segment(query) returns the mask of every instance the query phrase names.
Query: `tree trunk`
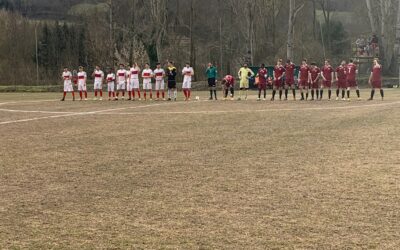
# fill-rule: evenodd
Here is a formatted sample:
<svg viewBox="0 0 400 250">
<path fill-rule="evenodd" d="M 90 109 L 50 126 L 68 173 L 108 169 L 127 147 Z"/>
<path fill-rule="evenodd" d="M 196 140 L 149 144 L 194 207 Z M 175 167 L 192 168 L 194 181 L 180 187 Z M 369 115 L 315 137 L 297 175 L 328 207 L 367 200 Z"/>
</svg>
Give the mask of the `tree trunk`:
<svg viewBox="0 0 400 250">
<path fill-rule="evenodd" d="M 373 13 L 373 8 L 371 0 L 366 0 L 366 4 L 368 11 L 368 16 L 370 21 L 370 25 L 372 33 L 378 35 L 377 32 L 377 27 L 375 19 Z"/>
<path fill-rule="evenodd" d="M 305 5 L 304 3 L 297 7 L 296 6 L 296 1 L 294 0 L 289 0 L 289 18 L 288 25 L 287 44 L 287 59 L 292 60 L 294 60 L 293 45 L 294 47 L 294 25 L 296 18 L 296 17 L 299 12 L 304 6 Z"/>
<path fill-rule="evenodd" d="M 395 50 L 394 49 L 396 56 L 397 54 L 398 71 L 399 77 L 399 81 L 398 85 L 400 86 L 400 0 L 398 3 L 397 16 L 396 33 Z"/>
</svg>

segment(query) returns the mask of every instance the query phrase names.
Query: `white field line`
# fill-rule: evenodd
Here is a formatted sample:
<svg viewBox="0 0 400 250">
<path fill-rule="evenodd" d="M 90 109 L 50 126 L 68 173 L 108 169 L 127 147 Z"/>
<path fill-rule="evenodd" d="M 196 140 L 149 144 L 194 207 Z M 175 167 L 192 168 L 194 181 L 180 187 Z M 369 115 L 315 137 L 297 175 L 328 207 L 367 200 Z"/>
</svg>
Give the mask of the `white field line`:
<svg viewBox="0 0 400 250">
<path fill-rule="evenodd" d="M 0 103 L 0 106 L 3 105 L 15 104 L 28 103 L 34 103 L 51 102 L 55 102 L 59 100 L 56 99 L 50 99 L 46 100 L 38 100 L 18 101 L 6 102 Z"/>
<path fill-rule="evenodd" d="M 0 109 L 0 111 L 6 112 L 17 113 L 33 113 L 50 114 L 72 114 L 77 112 L 72 112 L 52 111 L 48 111 L 26 110 L 21 110 L 5 109 Z"/>
<path fill-rule="evenodd" d="M 159 104 L 152 104 L 139 106 L 129 107 L 125 107 L 110 109 L 94 111 L 69 113 L 57 115 L 40 117 L 30 118 L 25 119 L 15 120 L 0 122 L 0 125 L 5 125 L 9 124 L 22 123 L 26 122 L 42 120 L 59 118 L 76 116 L 91 115 L 99 114 L 105 112 L 119 111 L 124 110 L 133 109 L 137 109 L 150 107 L 159 106 L 173 104 L 171 103 L 161 103 Z"/>
<path fill-rule="evenodd" d="M 345 106 L 337 107 L 316 107 L 304 108 L 300 107 L 294 108 L 287 108 L 269 109 L 239 110 L 227 110 L 195 111 L 181 111 L 151 112 L 152 111 L 146 112 L 134 112 L 130 113 L 126 112 L 120 112 L 114 113 L 102 112 L 101 115 L 159 115 L 166 114 L 164 115 L 175 114 L 210 114 L 233 113 L 244 113 L 267 112 L 294 111 L 298 112 L 303 111 L 338 110 L 342 110 L 360 108 L 382 107 L 387 106 L 391 106 L 395 105 L 400 104 L 400 100 L 396 102 L 376 104 L 360 105 Z"/>
<path fill-rule="evenodd" d="M 299 107 L 295 108 L 269 109 L 239 110 L 199 111 L 185 111 L 147 112 L 135 112 L 131 113 L 125 112 L 113 112 L 117 111 L 133 109 L 139 109 L 151 107 L 162 106 L 173 104 L 174 103 L 166 103 L 143 105 L 142 106 L 126 107 L 117 108 L 94 111 L 82 112 L 77 112 L 61 113 L 55 112 L 60 115 L 30 118 L 25 119 L 0 122 L 0 125 L 19 123 L 41 120 L 76 116 L 91 115 L 153 115 L 157 114 L 161 115 L 178 114 L 210 114 L 233 113 L 244 113 L 267 112 L 292 111 L 301 112 L 299 111 L 338 110 L 342 110 L 360 108 L 382 107 L 387 106 L 391 106 L 395 105 L 400 104 L 400 100 L 395 102 L 363 105 L 358 105 L 335 107 L 317 107 L 303 108 Z M 12 112 L 25 112 L 20 110 L 6 110 Z M 194 103 L 200 103 L 198 102 L 191 102 Z"/>
</svg>

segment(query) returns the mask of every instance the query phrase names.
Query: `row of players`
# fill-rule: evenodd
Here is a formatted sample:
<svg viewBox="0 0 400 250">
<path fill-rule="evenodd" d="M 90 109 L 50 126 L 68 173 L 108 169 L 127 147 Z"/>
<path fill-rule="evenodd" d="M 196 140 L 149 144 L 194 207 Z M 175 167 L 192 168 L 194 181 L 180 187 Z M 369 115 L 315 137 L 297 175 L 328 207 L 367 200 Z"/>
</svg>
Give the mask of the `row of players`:
<svg viewBox="0 0 400 250">
<path fill-rule="evenodd" d="M 139 100 L 141 100 L 140 75 L 143 79 L 142 87 L 144 100 L 147 100 L 148 93 L 151 101 L 153 98 L 153 88 L 152 79 L 155 79 L 155 87 L 157 101 L 161 98 L 165 101 L 165 83 L 164 79 L 168 77 L 168 82 L 167 86 L 168 90 L 168 100 L 176 100 L 177 96 L 177 69 L 170 61 L 166 70 L 162 68 L 160 63 L 157 63 L 156 69 L 153 71 L 148 63 L 146 63 L 143 70 L 139 68 L 138 64 L 134 64 L 129 70 L 125 69 L 125 64 L 120 64 L 119 70 L 115 73 L 109 68 L 106 77 L 100 66 L 96 66 L 92 76 L 94 79 L 94 100 L 102 100 L 103 94 L 103 84 L 106 80 L 109 100 L 118 100 L 121 93 L 124 100 L 126 91 L 129 97 L 128 100 L 135 100 L 137 94 Z M 77 86 L 81 100 L 87 100 L 87 75 L 83 67 L 79 67 L 79 72 L 75 75 L 65 68 L 62 74 L 62 78 L 64 82 L 64 94 L 61 101 L 64 101 L 67 93 L 71 91 L 74 101 L 75 97 L 73 83 Z M 193 68 L 188 64 L 182 69 L 183 81 L 182 87 L 186 101 L 190 100 L 191 92 L 192 78 L 194 74 Z"/>
<path fill-rule="evenodd" d="M 347 93 L 347 100 L 350 100 L 350 90 L 355 88 L 358 99 L 361 100 L 360 93 L 357 81 L 358 69 L 356 64 L 351 59 L 348 64 L 343 60 L 340 65 L 335 68 L 331 65 L 329 60 L 325 60 L 324 66 L 320 68 L 315 63 L 307 64 L 307 60 L 303 59 L 302 63 L 299 69 L 297 77 L 295 74 L 297 68 L 289 59 L 284 66 L 282 59 L 279 59 L 273 70 L 273 74 L 269 75 L 268 71 L 263 63 L 256 75 L 246 64 L 239 70 L 238 74 L 240 81 L 240 89 L 239 100 L 242 100 L 242 92 L 245 91 L 245 99 L 247 99 L 247 92 L 249 88 L 249 80 L 255 76 L 258 87 L 258 100 L 261 100 L 262 90 L 264 93 L 264 101 L 266 98 L 266 93 L 267 85 L 272 85 L 273 88 L 271 101 L 274 101 L 277 92 L 279 91 L 279 98 L 282 99 L 283 91 L 285 91 L 285 100 L 287 100 L 290 88 L 293 93 L 293 99 L 296 100 L 296 79 L 298 84 L 297 85 L 300 90 L 301 100 L 307 100 L 309 97 L 309 92 L 311 92 L 311 100 L 323 100 L 324 89 L 328 89 L 328 99 L 331 100 L 333 84 L 336 81 L 336 100 L 340 100 L 340 89 L 342 93 L 341 99 L 346 101 L 346 91 Z M 374 59 L 369 80 L 369 84 L 371 87 L 371 95 L 369 100 L 373 100 L 375 93 L 375 89 L 379 89 L 382 99 L 384 98 L 384 92 L 382 88 L 382 67 L 379 63 L 379 59 Z M 225 97 L 226 99 L 230 88 L 232 97 L 234 81 L 233 76 L 226 76 L 224 83 L 228 85 L 225 88 Z"/>
<path fill-rule="evenodd" d="M 279 98 L 282 99 L 284 89 L 286 101 L 288 97 L 289 89 L 293 91 L 293 99 L 296 100 L 296 90 L 295 83 L 297 78 L 302 100 L 309 100 L 309 89 L 311 93 L 311 100 L 322 100 L 324 89 L 328 89 L 328 99 L 331 100 L 333 82 L 337 81 L 336 100 L 339 100 L 340 89 L 342 93 L 342 100 L 346 100 L 345 95 L 347 91 L 347 100 L 350 100 L 350 92 L 352 88 L 356 89 L 358 99 L 360 99 L 360 93 L 357 82 L 358 69 L 352 60 L 347 64 L 344 60 L 335 70 L 327 59 L 321 69 L 314 62 L 309 66 L 306 59 L 303 60 L 297 76 L 295 76 L 296 66 L 289 59 L 284 66 L 280 58 L 273 70 L 273 76 L 269 74 L 264 64 L 262 64 L 256 75 L 245 63 L 238 73 L 240 81 L 239 101 L 244 90 L 246 101 L 250 79 L 255 76 L 258 89 L 258 100 L 261 100 L 261 95 L 264 91 L 264 100 L 266 100 L 266 90 L 268 84 L 273 86 L 272 96 L 271 100 L 274 101 L 277 91 L 279 91 Z M 156 70 L 152 71 L 147 63 L 142 72 L 136 63 L 127 71 L 122 63 L 116 75 L 110 69 L 106 78 L 109 96 L 109 100 L 118 100 L 121 91 L 123 100 L 127 90 L 130 100 L 135 100 L 136 92 L 140 101 L 141 95 L 139 83 L 140 72 L 143 79 L 144 100 L 147 100 L 147 92 L 153 98 L 151 81 L 154 77 L 157 100 L 161 98 L 165 101 L 165 85 L 164 78 L 168 77 L 168 100 L 176 100 L 177 93 L 176 82 L 177 70 L 170 61 L 165 71 L 158 62 Z M 87 90 L 86 86 L 87 78 L 86 73 L 81 66 L 76 76 L 65 68 L 62 77 L 64 81 L 64 95 L 61 101 L 65 101 L 66 92 L 72 92 L 74 101 L 75 99 L 72 81 L 77 85 L 81 100 L 84 96 L 87 101 Z M 382 85 L 381 66 L 376 58 L 372 68 L 369 83 L 372 89 L 370 100 L 374 99 L 375 89 L 379 89 L 383 100 L 384 96 Z M 183 79 L 182 88 L 186 101 L 190 100 L 191 94 L 191 84 L 194 71 L 188 62 L 182 71 Z M 213 100 L 213 93 L 217 101 L 217 68 L 209 63 L 206 73 L 210 90 L 210 100 Z M 102 97 L 102 86 L 104 79 L 104 74 L 98 65 L 92 75 L 94 79 L 95 100 L 100 93 L 100 101 Z M 235 79 L 231 74 L 223 77 L 222 84 L 224 91 L 224 99 L 226 100 L 230 91 L 230 97 L 233 101 Z M 117 81 L 117 93 L 115 93 L 115 81 Z"/>
</svg>

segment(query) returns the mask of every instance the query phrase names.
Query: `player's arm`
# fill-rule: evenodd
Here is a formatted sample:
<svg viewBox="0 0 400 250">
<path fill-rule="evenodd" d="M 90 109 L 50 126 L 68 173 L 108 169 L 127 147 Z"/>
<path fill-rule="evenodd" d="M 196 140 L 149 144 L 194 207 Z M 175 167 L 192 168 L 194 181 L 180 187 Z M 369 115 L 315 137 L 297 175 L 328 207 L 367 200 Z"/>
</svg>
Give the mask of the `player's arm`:
<svg viewBox="0 0 400 250">
<path fill-rule="evenodd" d="M 308 75 L 308 81 L 309 83 L 312 82 L 311 72 L 309 70 Z"/>
<path fill-rule="evenodd" d="M 286 71 L 284 71 L 280 78 L 279 79 L 279 80 L 285 77 L 286 73 Z"/>
<path fill-rule="evenodd" d="M 320 74 L 323 80 L 326 81 L 326 78 L 324 74 L 324 73 L 323 69 Z"/>
<path fill-rule="evenodd" d="M 370 73 L 369 82 L 370 87 L 372 84 L 373 72 Z"/>
<path fill-rule="evenodd" d="M 239 79 L 241 79 L 241 74 L 242 74 L 241 70 L 239 70 L 238 75 Z"/>
<path fill-rule="evenodd" d="M 249 68 L 251 75 L 251 77 L 254 77 L 255 75 L 255 73 L 250 69 Z"/>
</svg>

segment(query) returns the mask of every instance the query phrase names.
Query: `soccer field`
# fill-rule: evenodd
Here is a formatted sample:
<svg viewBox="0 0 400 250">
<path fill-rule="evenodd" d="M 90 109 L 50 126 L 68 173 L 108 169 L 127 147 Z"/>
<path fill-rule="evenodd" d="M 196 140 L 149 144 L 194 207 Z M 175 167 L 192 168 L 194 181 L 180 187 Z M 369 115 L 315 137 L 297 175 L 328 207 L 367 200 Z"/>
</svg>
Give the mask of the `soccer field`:
<svg viewBox="0 0 400 250">
<path fill-rule="evenodd" d="M 366 90 L 361 92 L 364 100 L 308 102 L 291 101 L 255 102 L 255 91 L 250 101 L 206 101 L 207 92 L 193 93 L 201 97 L 200 101 L 184 102 L 144 102 L 72 101 L 60 102 L 61 95 L 52 93 L 44 94 L 0 93 L 0 248 L 61 249 L 269 249 L 334 249 L 353 248 L 400 249 L 400 90 L 386 90 L 386 99 L 382 102 L 377 92 L 376 101 L 366 102 L 370 92 Z"/>
</svg>

